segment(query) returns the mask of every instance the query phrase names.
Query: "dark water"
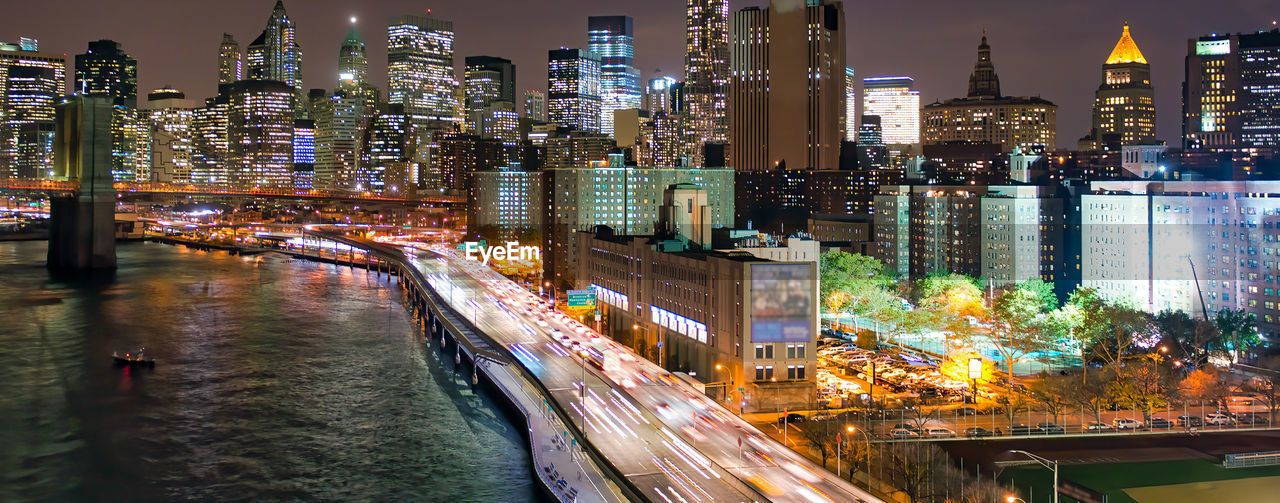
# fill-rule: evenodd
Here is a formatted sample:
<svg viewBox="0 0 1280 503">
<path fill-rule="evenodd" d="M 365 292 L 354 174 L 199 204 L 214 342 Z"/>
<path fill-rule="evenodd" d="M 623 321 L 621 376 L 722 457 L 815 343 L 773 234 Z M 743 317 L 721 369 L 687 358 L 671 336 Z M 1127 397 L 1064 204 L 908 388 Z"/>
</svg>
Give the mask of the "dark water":
<svg viewBox="0 0 1280 503">
<path fill-rule="evenodd" d="M 468 372 L 455 374 L 451 355 L 442 358 L 428 348 L 398 301 L 399 292 L 385 277 L 273 255 L 241 257 L 156 244 L 124 244 L 119 251 L 120 268 L 111 282 L 63 282 L 52 279 L 44 267 L 45 242 L 0 243 L 0 491 L 0 501 L 528 501 L 538 498 L 523 438 L 485 390 L 471 391 Z M 143 345 L 160 361 L 154 370 L 114 369 L 108 356 L 114 349 Z"/>
</svg>

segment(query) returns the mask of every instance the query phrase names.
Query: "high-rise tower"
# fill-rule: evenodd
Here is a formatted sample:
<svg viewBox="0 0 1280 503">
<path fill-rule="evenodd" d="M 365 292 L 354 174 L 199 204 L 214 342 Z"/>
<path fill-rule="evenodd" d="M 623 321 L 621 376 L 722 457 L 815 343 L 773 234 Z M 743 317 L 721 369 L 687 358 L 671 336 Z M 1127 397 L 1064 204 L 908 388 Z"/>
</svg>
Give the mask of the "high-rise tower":
<svg viewBox="0 0 1280 503">
<path fill-rule="evenodd" d="M 1185 75 L 1183 103 L 1183 147 L 1212 150 L 1231 150 L 1280 147 L 1280 71 L 1280 29 L 1252 33 L 1207 35 L 1188 40 L 1188 50 L 1185 62 Z"/>
<path fill-rule="evenodd" d="M 363 99 L 363 105 L 371 109 L 375 108 L 379 101 L 379 92 L 368 80 L 368 67 L 366 47 L 358 31 L 355 18 L 353 16 L 348 33 L 340 48 L 338 63 L 338 92 L 344 95 L 356 97 Z"/>
<path fill-rule="evenodd" d="M 286 13 L 282 0 L 278 0 L 264 30 L 248 47 L 248 79 L 284 82 L 295 90 L 295 103 L 300 103 L 304 93 L 302 85 L 302 51 L 296 40 L 295 25 Z"/>
<path fill-rule="evenodd" d="M 36 40 L 24 38 L 19 44 L 0 43 L 0 177 L 16 176 L 26 178 L 47 177 L 53 167 L 53 154 L 56 106 L 66 92 L 65 55 L 39 52 Z"/>
<path fill-rule="evenodd" d="M 593 16 L 588 18 L 588 50 L 600 58 L 601 64 L 601 105 L 600 130 L 608 135 L 613 133 L 613 113 L 617 110 L 640 108 L 641 104 L 640 73 L 634 66 L 634 38 L 633 19 L 627 16 Z"/>
<path fill-rule="evenodd" d="M 846 92 L 845 25 L 842 2 L 815 0 L 773 0 L 767 10 L 751 7 L 740 10 L 735 15 L 731 116 L 730 163 L 737 171 L 758 171 L 777 168 L 834 170 L 838 168 L 840 144 L 843 139 Z"/>
<path fill-rule="evenodd" d="M 586 131 L 600 132 L 600 61 L 594 54 L 580 49 L 558 49 L 549 51 L 548 68 L 548 121 Z"/>
<path fill-rule="evenodd" d="M 1127 145 L 1150 145 L 1156 142 L 1156 112 L 1155 91 L 1151 87 L 1151 67 L 1129 33 L 1129 23 L 1125 23 L 1124 30 L 1102 69 L 1102 82 L 1093 98 L 1093 127 L 1089 132 L 1088 148 L 1097 149 Z"/>
<path fill-rule="evenodd" d="M 728 140 L 729 134 L 728 103 L 730 73 L 729 64 L 730 59 L 728 22 L 729 14 L 727 0 L 686 0 L 686 41 L 684 97 L 688 110 L 691 141 L 699 148 L 703 142 L 723 142 Z M 701 166 L 701 155 L 695 155 L 693 161 L 697 165 Z"/>
<path fill-rule="evenodd" d="M 999 80 L 990 57 L 991 53 L 984 29 L 978 49 L 978 59 L 975 63 L 973 72 L 970 77 L 967 97 L 986 97 L 997 98 L 1001 96 Z"/>
<path fill-rule="evenodd" d="M 114 105 L 137 109 L 137 61 L 123 51 L 119 43 L 109 40 L 100 40 L 89 43 L 87 52 L 76 56 L 75 61 L 75 94 L 107 96 L 111 98 Z"/>
<path fill-rule="evenodd" d="M 465 108 L 468 127 L 471 131 L 478 131 L 482 114 L 487 107 L 496 102 L 509 103 L 514 109 L 515 101 L 515 85 L 516 79 L 515 66 L 507 59 L 489 56 L 470 56 L 465 58 L 464 76 L 465 88 Z"/>
<path fill-rule="evenodd" d="M 414 123 L 423 123 L 433 120 L 456 121 L 462 119 L 456 116 L 458 83 L 454 71 L 454 33 L 451 21 L 426 16 L 412 15 L 392 16 L 388 30 L 388 101 L 393 104 L 402 104 L 406 113 Z"/>
<path fill-rule="evenodd" d="M 914 89 L 914 80 L 910 77 L 873 77 L 863 79 L 863 116 L 870 115 L 879 117 L 884 144 L 893 145 L 915 144 L 920 142 L 920 93 Z"/>
<path fill-rule="evenodd" d="M 219 48 L 219 63 L 218 67 L 219 77 L 219 84 L 231 84 L 243 78 L 242 57 L 239 45 L 230 34 L 224 33 L 222 41 Z"/>
</svg>

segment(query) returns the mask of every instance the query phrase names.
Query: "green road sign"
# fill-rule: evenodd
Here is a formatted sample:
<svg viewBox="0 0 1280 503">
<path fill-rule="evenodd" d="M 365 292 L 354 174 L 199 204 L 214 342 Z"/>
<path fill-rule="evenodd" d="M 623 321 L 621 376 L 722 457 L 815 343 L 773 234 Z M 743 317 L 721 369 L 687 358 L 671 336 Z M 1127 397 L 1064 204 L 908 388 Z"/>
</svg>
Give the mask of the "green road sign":
<svg viewBox="0 0 1280 503">
<path fill-rule="evenodd" d="M 594 307 L 596 304 L 595 291 L 590 289 L 586 290 L 568 290 L 568 307 Z"/>
</svg>

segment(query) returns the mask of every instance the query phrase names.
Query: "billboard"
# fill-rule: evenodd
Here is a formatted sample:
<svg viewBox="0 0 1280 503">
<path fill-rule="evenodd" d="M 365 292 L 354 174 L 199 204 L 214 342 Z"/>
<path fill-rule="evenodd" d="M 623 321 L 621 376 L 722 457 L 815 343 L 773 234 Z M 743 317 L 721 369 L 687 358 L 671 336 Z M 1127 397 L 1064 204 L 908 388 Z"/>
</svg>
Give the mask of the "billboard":
<svg viewBox="0 0 1280 503">
<path fill-rule="evenodd" d="M 813 300 L 816 277 L 814 279 L 811 264 L 751 263 L 750 302 L 751 342 L 807 342 L 812 340 L 816 307 Z"/>
</svg>

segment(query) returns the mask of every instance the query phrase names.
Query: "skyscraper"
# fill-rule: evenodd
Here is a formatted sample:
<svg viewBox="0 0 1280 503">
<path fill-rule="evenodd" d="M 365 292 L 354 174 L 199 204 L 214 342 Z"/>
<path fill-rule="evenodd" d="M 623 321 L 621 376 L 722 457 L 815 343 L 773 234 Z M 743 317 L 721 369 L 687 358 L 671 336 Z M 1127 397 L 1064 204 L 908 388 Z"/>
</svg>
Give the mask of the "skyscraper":
<svg viewBox="0 0 1280 503">
<path fill-rule="evenodd" d="M 151 133 L 150 157 L 152 161 L 151 169 L 153 181 L 177 183 L 192 183 L 192 144 L 193 139 L 192 120 L 196 103 L 186 99 L 183 92 L 167 87 L 150 92 L 147 97 L 145 118 L 150 121 Z"/>
<path fill-rule="evenodd" d="M 230 101 L 230 90 L 232 83 L 221 87 L 219 95 L 206 100 L 205 106 L 194 110 L 192 118 L 192 183 L 203 185 L 211 185 L 224 186 L 230 183 L 228 164 L 230 148 L 228 134 L 228 125 Z"/>
<path fill-rule="evenodd" d="M 884 144 L 912 144 L 919 143 L 920 119 L 920 103 L 919 92 L 913 89 L 914 81 L 909 77 L 877 77 L 863 79 L 863 115 L 874 115 L 880 117 L 880 123 Z"/>
<path fill-rule="evenodd" d="M 991 59 L 991 50 L 984 32 L 978 47 L 978 57 L 969 80 L 967 97 L 947 100 L 926 105 L 922 110 L 923 143 L 927 145 L 955 142 L 992 145 L 999 144 L 1002 152 L 1007 153 L 1016 148 L 1054 148 L 1056 144 L 1056 105 L 1039 97 L 1015 97 L 1002 95 L 999 80 Z"/>
<path fill-rule="evenodd" d="M 1211 150 L 1241 150 L 1262 147 L 1280 147 L 1280 73 L 1275 70 L 1280 63 L 1280 28 L 1267 31 L 1244 34 L 1213 34 L 1189 40 L 1186 59 L 1183 104 L 1183 147 Z"/>
<path fill-rule="evenodd" d="M 859 126 L 858 114 L 856 109 L 858 104 L 856 87 L 857 83 L 853 67 L 845 67 L 845 105 L 843 118 L 844 128 L 844 141 L 855 142 L 857 138 L 857 134 Z"/>
<path fill-rule="evenodd" d="M 267 80 L 284 82 L 294 89 L 295 101 L 299 104 L 303 96 L 302 75 L 302 51 L 296 40 L 295 25 L 286 13 L 282 0 L 277 0 L 265 29 L 248 47 L 248 78 L 255 80 Z"/>
<path fill-rule="evenodd" d="M 728 21 L 729 13 L 727 0 L 686 0 L 686 50 L 685 61 L 684 98 L 687 103 L 691 135 L 700 148 L 702 141 L 723 142 L 729 139 L 728 97 L 729 89 L 729 61 L 730 57 Z M 694 160 L 700 165 L 700 154 Z"/>
<path fill-rule="evenodd" d="M 1130 35 L 1129 26 L 1125 23 L 1121 37 L 1102 68 L 1102 82 L 1096 92 L 1092 112 L 1091 149 L 1099 149 L 1106 145 L 1149 145 L 1155 143 L 1156 113 L 1150 67 Z"/>
<path fill-rule="evenodd" d="M 231 84 L 243 78 L 242 67 L 242 56 L 239 45 L 230 34 L 224 33 L 222 42 L 219 48 L 219 63 L 218 67 L 219 75 L 219 84 Z"/>
<path fill-rule="evenodd" d="M 0 176 L 46 177 L 53 166 L 53 135 L 56 105 L 62 95 L 66 94 L 65 71 L 65 55 L 37 52 L 38 46 L 32 39 L 23 39 L 24 44 L 0 43 Z"/>
<path fill-rule="evenodd" d="M 731 116 L 730 163 L 737 171 L 758 171 L 783 167 L 787 169 L 838 169 L 841 142 L 843 138 L 846 90 L 845 25 L 842 2 L 774 0 L 766 11 L 752 6 L 735 13 Z"/>
<path fill-rule="evenodd" d="M 588 20 L 588 50 L 600 58 L 601 70 L 601 105 L 600 130 L 608 135 L 613 133 L 613 112 L 617 110 L 640 108 L 641 104 L 640 73 L 634 66 L 634 38 L 633 19 L 627 16 L 590 16 Z"/>
<path fill-rule="evenodd" d="M 465 103 L 466 117 L 468 128 L 473 131 L 479 131 L 480 114 L 492 103 L 503 102 L 515 106 L 515 83 L 516 79 L 515 66 L 507 59 L 489 56 L 470 56 L 465 59 L 464 78 L 466 99 Z"/>
<path fill-rule="evenodd" d="M 359 183 L 357 172 L 358 141 L 360 136 L 360 119 L 366 112 L 362 98 L 355 96 L 347 96 L 339 93 L 331 96 L 323 95 L 316 97 L 314 106 L 316 163 L 313 182 L 316 188 L 330 189 L 335 188 L 367 188 Z"/>
<path fill-rule="evenodd" d="M 122 50 L 119 43 L 109 40 L 99 40 L 89 43 L 87 52 L 76 56 L 75 61 L 75 93 L 85 95 L 106 96 L 111 97 L 114 105 L 137 109 L 137 62 Z"/>
<path fill-rule="evenodd" d="M 531 119 L 535 121 L 547 122 L 546 96 L 543 92 L 535 90 L 527 90 L 524 94 L 524 117 Z"/>
<path fill-rule="evenodd" d="M 548 118 L 550 122 L 572 127 L 576 129 L 593 132 L 600 132 L 600 61 L 594 54 L 578 49 L 557 49 L 548 51 Z"/>
<path fill-rule="evenodd" d="M 229 165 L 233 184 L 242 188 L 274 188 L 291 186 L 294 160 L 293 150 L 295 115 L 293 110 L 294 100 L 294 89 L 291 84 L 270 80 L 243 80 L 232 85 L 228 118 Z"/>
<path fill-rule="evenodd" d="M 674 108 L 672 105 L 672 87 L 678 82 L 675 78 L 668 76 L 664 76 L 648 80 L 646 84 L 642 108 L 648 111 L 651 117 L 661 110 L 670 113 L 674 113 Z"/>
<path fill-rule="evenodd" d="M 454 37 L 452 22 L 428 16 L 410 15 L 399 15 L 391 18 L 388 33 L 388 101 L 393 104 L 401 104 L 413 122 L 421 124 L 433 120 L 458 121 L 455 110 L 458 105 L 456 93 L 458 86 L 454 71 L 453 47 Z"/>
<path fill-rule="evenodd" d="M 411 162 L 411 126 L 400 105 L 392 105 L 388 111 L 377 115 L 372 121 L 361 143 L 360 166 L 357 183 L 375 193 L 403 193 L 416 185 L 416 165 Z"/>
</svg>

